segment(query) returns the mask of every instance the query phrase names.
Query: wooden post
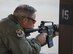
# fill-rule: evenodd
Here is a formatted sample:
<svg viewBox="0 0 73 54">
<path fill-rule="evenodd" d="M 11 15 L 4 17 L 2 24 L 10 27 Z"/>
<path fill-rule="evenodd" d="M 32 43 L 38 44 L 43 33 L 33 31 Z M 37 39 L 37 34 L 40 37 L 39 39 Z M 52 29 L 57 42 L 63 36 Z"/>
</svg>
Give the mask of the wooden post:
<svg viewBox="0 0 73 54">
<path fill-rule="evenodd" d="M 60 10 L 59 14 L 60 12 L 59 17 L 59 25 L 60 23 L 59 28 L 60 26 L 59 33 L 59 54 L 73 54 L 72 52 L 73 46 L 72 48 L 73 44 L 73 39 L 72 41 L 73 37 L 73 0 L 60 0 Z"/>
</svg>

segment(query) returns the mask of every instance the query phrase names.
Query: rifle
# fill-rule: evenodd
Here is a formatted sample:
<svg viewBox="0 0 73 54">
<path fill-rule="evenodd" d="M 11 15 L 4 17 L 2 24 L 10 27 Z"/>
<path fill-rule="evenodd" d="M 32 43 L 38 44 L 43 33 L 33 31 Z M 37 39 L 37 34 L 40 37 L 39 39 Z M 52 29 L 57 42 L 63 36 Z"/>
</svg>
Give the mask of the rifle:
<svg viewBox="0 0 73 54">
<path fill-rule="evenodd" d="M 44 45 L 47 43 L 49 48 L 51 48 L 53 45 L 53 38 L 55 35 L 56 30 L 58 32 L 59 29 L 58 28 L 56 24 L 55 24 L 51 21 L 41 21 L 40 27 L 39 25 L 38 28 L 34 29 L 25 29 L 25 35 L 27 36 L 31 35 L 29 34 L 32 33 L 36 31 L 38 31 L 40 33 L 45 32 L 43 33 L 47 33 L 46 42 Z M 47 23 L 50 23 L 48 25 L 44 25 Z M 43 46 L 43 45 L 42 44 L 42 46 Z"/>
</svg>

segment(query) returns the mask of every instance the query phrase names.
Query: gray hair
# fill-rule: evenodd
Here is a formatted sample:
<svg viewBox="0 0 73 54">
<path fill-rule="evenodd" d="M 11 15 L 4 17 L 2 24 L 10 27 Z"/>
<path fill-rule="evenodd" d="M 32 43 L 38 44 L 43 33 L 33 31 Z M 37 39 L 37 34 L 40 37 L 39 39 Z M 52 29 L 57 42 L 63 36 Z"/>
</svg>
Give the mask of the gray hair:
<svg viewBox="0 0 73 54">
<path fill-rule="evenodd" d="M 31 6 L 23 4 L 24 5 L 19 5 L 14 11 L 13 15 L 19 18 L 20 18 L 24 16 L 25 17 L 29 17 L 36 12 L 36 9 L 35 9 Z"/>
</svg>

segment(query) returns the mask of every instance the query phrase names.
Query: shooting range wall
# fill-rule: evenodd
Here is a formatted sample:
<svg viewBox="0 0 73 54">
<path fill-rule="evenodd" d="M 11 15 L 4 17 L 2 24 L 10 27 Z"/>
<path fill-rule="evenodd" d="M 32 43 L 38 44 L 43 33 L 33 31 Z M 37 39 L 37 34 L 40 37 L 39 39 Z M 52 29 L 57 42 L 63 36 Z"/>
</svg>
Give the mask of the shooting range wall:
<svg viewBox="0 0 73 54">
<path fill-rule="evenodd" d="M 59 54 L 73 54 L 72 52 L 73 46 L 73 39 L 72 41 L 73 37 L 73 0 L 60 0 L 60 6 L 59 19 L 59 25 L 60 23 L 59 27 L 60 25 L 59 34 Z"/>
</svg>

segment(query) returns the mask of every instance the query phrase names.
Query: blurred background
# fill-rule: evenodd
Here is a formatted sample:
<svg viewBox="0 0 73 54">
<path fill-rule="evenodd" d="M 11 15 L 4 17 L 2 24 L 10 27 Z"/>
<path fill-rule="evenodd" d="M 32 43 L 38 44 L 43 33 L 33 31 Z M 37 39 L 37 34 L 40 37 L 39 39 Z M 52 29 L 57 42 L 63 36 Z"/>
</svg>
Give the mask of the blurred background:
<svg viewBox="0 0 73 54">
<path fill-rule="evenodd" d="M 36 14 L 37 15 L 36 18 L 37 21 L 35 25 L 35 28 L 39 26 L 37 25 L 40 25 L 40 22 L 45 20 L 46 21 L 52 21 L 56 24 L 59 24 L 59 0 L 0 0 L 0 19 L 7 17 L 8 15 L 13 13 L 14 10 L 18 5 L 23 4 L 27 4 L 33 6 L 35 8 L 36 8 L 37 11 Z M 54 39 L 53 37 L 53 41 L 54 45 L 52 48 L 48 48 L 47 45 L 46 45 L 41 48 L 41 52 L 39 53 L 44 54 L 58 54 L 58 47 L 59 43 L 58 45 L 59 40 L 57 39 L 59 39 L 57 35 Z M 32 34 L 31 33 L 31 37 L 35 37 L 37 34 L 37 32 L 36 32 Z"/>
</svg>

